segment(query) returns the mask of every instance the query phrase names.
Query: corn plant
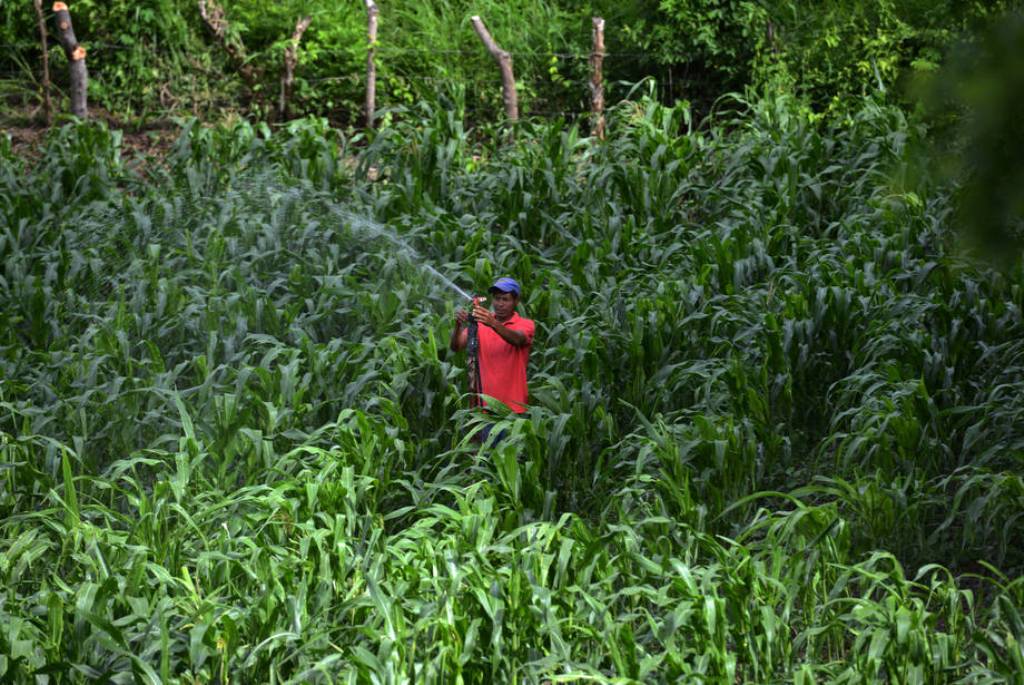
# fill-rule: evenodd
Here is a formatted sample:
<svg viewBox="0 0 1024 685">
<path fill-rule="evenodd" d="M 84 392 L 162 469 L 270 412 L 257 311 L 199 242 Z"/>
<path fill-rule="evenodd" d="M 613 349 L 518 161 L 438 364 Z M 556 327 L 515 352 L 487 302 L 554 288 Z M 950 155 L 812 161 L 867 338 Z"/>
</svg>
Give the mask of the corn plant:
<svg viewBox="0 0 1024 685">
<path fill-rule="evenodd" d="M 513 131 L 468 131 L 447 111 L 419 110 L 365 141 L 349 141 L 321 121 L 296 121 L 275 132 L 245 123 L 211 128 L 188 122 L 165 160 L 126 160 L 117 133 L 94 123 L 56 129 L 37 161 L 26 162 L 0 143 L 0 676 L 16 682 L 795 682 L 1021 682 L 1024 634 L 1020 544 L 1022 427 L 1024 270 L 994 270 L 961 257 L 949 235 L 950 187 L 907 173 L 920 132 L 897 111 L 871 105 L 843 124 L 812 123 L 787 99 L 730 100 L 708 121 L 640 98 L 610 112 L 608 140 L 592 140 L 571 125 L 525 122 Z M 474 293 L 505 273 L 525 283 L 522 312 L 539 323 L 530 369 L 531 407 L 519 418 L 469 410 L 463 362 L 446 345 L 458 299 L 423 263 Z M 471 439 L 486 423 L 504 439 L 482 447 Z"/>
</svg>

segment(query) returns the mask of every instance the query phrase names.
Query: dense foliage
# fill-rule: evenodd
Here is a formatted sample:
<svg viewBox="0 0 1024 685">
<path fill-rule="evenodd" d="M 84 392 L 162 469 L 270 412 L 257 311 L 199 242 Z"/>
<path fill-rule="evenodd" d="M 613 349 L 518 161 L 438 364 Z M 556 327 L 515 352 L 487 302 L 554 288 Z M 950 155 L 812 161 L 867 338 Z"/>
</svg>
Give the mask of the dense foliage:
<svg viewBox="0 0 1024 685">
<path fill-rule="evenodd" d="M 377 52 L 380 106 L 455 102 L 474 124 L 501 118 L 497 70 L 468 23 L 472 13 L 483 16 L 500 44 L 512 53 L 524 113 L 571 118 L 589 107 L 587 58 L 591 48 L 591 15 L 607 18 L 605 71 L 612 101 L 624 95 L 623 84 L 655 77 L 664 103 L 683 97 L 705 112 L 725 92 L 782 91 L 795 93 L 819 114 L 844 115 L 864 93 L 882 94 L 891 101 L 904 101 L 904 84 L 911 75 L 931 73 L 946 61 L 948 50 L 964 36 L 1008 11 L 1021 8 L 1019 0 L 991 2 L 860 0 L 823 3 L 804 0 L 645 0 L 641 2 L 538 0 L 427 0 L 423 2 L 382 2 Z M 92 101 L 121 119 L 142 120 L 184 112 L 221 118 L 226 107 L 263 119 L 273 114 L 284 52 L 297 18 L 309 14 L 313 22 L 301 41 L 293 111 L 324 116 L 343 124 L 360 122 L 367 48 L 365 10 L 361 1 L 291 0 L 269 3 L 253 0 L 223 1 L 233 41 L 245 48 L 245 60 L 260 76 L 254 93 L 238 77 L 239 64 L 230 60 L 201 19 L 195 0 L 78 0 L 71 7 L 80 40 L 88 46 Z M 37 103 L 40 53 L 31 2 L 21 0 L 0 6 L 0 94 L 9 102 Z M 67 77 L 63 57 L 54 40 L 54 77 L 62 87 Z"/>
<path fill-rule="evenodd" d="M 885 93 L 896 102 L 905 100 L 906 81 L 915 75 L 932 73 L 946 61 L 950 46 L 977 33 L 994 18 L 1021 6 L 1012 0 L 992 2 L 960 2 L 956 0 L 841 0 L 824 3 L 808 0 L 663 0 L 633 4 L 608 3 L 608 10 L 624 28 L 616 38 L 640 53 L 641 69 L 658 75 L 663 80 L 671 74 L 677 95 L 700 101 L 711 100 L 728 90 L 785 88 L 802 96 L 818 112 L 844 113 L 863 95 Z"/>
<path fill-rule="evenodd" d="M 313 21 L 301 41 L 292 110 L 322 114 L 341 124 L 361 122 L 367 48 L 365 7 L 361 1 L 290 0 L 276 3 L 248 0 L 223 2 L 231 40 L 240 46 L 261 81 L 252 93 L 238 76 L 238 63 L 230 59 L 201 19 L 195 0 L 116 0 L 100 3 L 82 0 L 71 7 L 79 39 L 89 48 L 90 96 L 95 104 L 122 118 L 143 118 L 186 112 L 211 117 L 230 107 L 264 119 L 274 112 L 285 50 L 297 19 L 308 14 Z M 500 109 L 501 96 L 495 64 L 470 26 L 470 15 L 480 13 L 504 48 L 514 53 L 521 102 L 535 111 L 582 110 L 585 98 L 586 58 L 590 48 L 590 19 L 547 0 L 473 3 L 445 0 L 437 2 L 381 4 L 377 51 L 379 106 L 386 107 L 442 99 L 466 103 L 470 117 L 492 120 Z M 0 43 L 14 48 L 0 58 L 0 79 L 5 77 L 10 101 L 34 100 L 40 65 L 38 34 L 30 1 L 0 7 Z M 53 73 L 58 86 L 66 87 L 66 62 L 54 39 L 52 47 Z"/>
<path fill-rule="evenodd" d="M 1017 682 L 1024 671 L 1024 558 L 1017 534 L 1024 509 L 1024 277 L 1019 262 L 1001 273 L 960 260 L 951 248 L 949 194 L 910 169 L 907 153 L 919 134 L 896 109 L 869 104 L 840 129 L 814 125 L 790 100 L 732 104 L 700 131 L 690 131 L 689 109 L 645 101 L 619 106 L 603 143 L 558 125 L 525 126 L 477 149 L 451 109 L 413 113 L 357 150 L 319 120 L 297 121 L 272 136 L 265 127 L 186 128 L 169 156 L 138 168 L 120 155 L 118 133 L 84 123 L 55 130 L 39 160 L 28 164 L 0 146 L 0 678 L 190 682 L 428 681 Z M 524 311 L 541 325 L 531 360 L 532 407 L 526 419 L 481 418 L 465 411 L 463 360 L 444 349 L 457 297 L 419 264 L 430 264 L 467 288 L 481 290 L 496 274 L 514 274 L 526 285 Z M 467 438 L 486 419 L 510 430 L 506 441 L 480 451 Z"/>
<path fill-rule="evenodd" d="M 200 30 L 201 22 L 195 3 L 188 0 L 155 0 L 98 2 L 91 0 L 69 3 L 77 38 L 88 50 L 87 64 L 90 72 L 88 97 L 93 106 L 103 108 L 119 118 L 144 120 L 168 111 L 207 112 L 213 106 L 237 98 L 236 91 L 224 78 L 225 62 L 214 52 Z M 32 1 L 19 1 L 0 4 L 0 43 L 4 48 L 0 63 L 0 91 L 5 97 L 5 104 L 26 101 L 38 105 L 42 66 L 38 29 Z M 65 92 L 68 84 L 67 62 L 59 43 L 51 3 L 43 2 L 48 24 L 51 77 L 60 92 Z M 58 112 L 67 110 L 57 97 Z"/>
<path fill-rule="evenodd" d="M 1017 151 L 1020 138 L 1020 123 L 1024 116 L 1024 14 L 1009 16 L 985 33 L 979 42 L 961 46 L 944 69 L 920 88 L 932 135 L 932 144 L 938 151 L 938 165 L 948 177 L 960 179 L 956 200 L 958 221 L 972 241 L 991 259 L 997 261 L 1012 260 L 1024 250 L 1024 163 Z"/>
</svg>

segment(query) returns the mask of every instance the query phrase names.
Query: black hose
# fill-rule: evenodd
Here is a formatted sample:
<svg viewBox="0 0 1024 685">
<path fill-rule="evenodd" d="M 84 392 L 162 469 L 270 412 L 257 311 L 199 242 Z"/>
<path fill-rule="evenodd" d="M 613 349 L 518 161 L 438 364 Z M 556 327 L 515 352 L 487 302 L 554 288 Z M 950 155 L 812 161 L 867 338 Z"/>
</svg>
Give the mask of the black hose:
<svg viewBox="0 0 1024 685">
<path fill-rule="evenodd" d="M 471 314 L 468 318 L 467 363 L 469 375 L 469 382 L 471 394 L 470 403 L 471 407 L 479 407 L 483 405 L 482 396 L 482 384 L 479 361 L 479 350 L 478 323 Z"/>
</svg>

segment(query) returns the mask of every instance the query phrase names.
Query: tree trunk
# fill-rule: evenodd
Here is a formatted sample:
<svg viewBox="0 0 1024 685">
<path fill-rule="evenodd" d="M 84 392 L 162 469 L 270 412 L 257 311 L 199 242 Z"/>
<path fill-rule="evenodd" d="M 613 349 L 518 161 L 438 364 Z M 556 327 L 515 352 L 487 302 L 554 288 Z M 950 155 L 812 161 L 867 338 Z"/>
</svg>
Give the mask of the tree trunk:
<svg viewBox="0 0 1024 685">
<path fill-rule="evenodd" d="M 198 6 L 201 17 L 232 60 L 236 63 L 239 73 L 253 97 L 257 100 L 261 100 L 259 88 L 259 78 L 252 65 L 248 63 L 245 48 L 240 42 L 236 43 L 229 35 L 227 22 L 224 11 L 214 0 L 198 0 Z"/>
<path fill-rule="evenodd" d="M 497 62 L 501 72 L 504 104 L 507 118 L 513 122 L 518 120 L 518 106 L 511 54 L 499 47 L 493 39 L 479 16 L 472 16 L 471 21 L 476 32 L 487 49 Z"/>
<path fill-rule="evenodd" d="M 297 49 L 303 35 L 311 23 L 311 16 L 306 16 L 298 19 L 290 42 L 284 52 L 284 67 L 281 80 L 278 108 L 280 119 L 285 120 L 288 114 L 287 110 L 293 87 L 295 68 L 297 64 Z"/>
<path fill-rule="evenodd" d="M 64 2 L 57 1 L 53 6 L 58 29 L 58 37 L 63 47 L 69 63 L 71 108 L 74 115 L 83 119 L 88 117 L 87 100 L 87 87 L 88 77 L 85 59 L 87 51 L 78 42 L 74 32 L 68 7 Z"/>
<path fill-rule="evenodd" d="M 37 18 L 38 26 L 40 36 L 42 55 L 42 81 L 41 85 L 45 120 L 47 126 L 52 125 L 52 105 L 50 91 L 50 80 L 48 58 L 48 42 L 45 21 L 42 8 L 42 0 L 34 0 L 34 6 Z"/>
<path fill-rule="evenodd" d="M 589 61 L 592 72 L 591 87 L 593 122 L 592 135 L 600 139 L 604 139 L 605 131 L 603 77 L 604 37 L 604 19 L 599 17 L 593 17 L 593 46 Z"/>
<path fill-rule="evenodd" d="M 365 0 L 368 15 L 367 24 L 368 45 L 366 99 L 365 104 L 365 123 L 367 128 L 373 128 L 374 124 L 376 89 L 376 78 L 375 51 L 377 39 L 377 27 L 379 10 L 374 0 Z"/>
</svg>

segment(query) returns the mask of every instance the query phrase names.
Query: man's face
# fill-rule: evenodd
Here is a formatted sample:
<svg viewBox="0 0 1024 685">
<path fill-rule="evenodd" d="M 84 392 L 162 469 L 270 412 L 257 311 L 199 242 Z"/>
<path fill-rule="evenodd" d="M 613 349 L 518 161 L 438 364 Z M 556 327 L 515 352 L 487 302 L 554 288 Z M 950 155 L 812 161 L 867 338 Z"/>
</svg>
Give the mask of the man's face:
<svg viewBox="0 0 1024 685">
<path fill-rule="evenodd" d="M 504 321 L 510 317 L 516 308 L 519 298 L 513 293 L 509 293 L 496 290 L 491 292 L 493 308 L 496 318 L 500 321 Z"/>
</svg>

